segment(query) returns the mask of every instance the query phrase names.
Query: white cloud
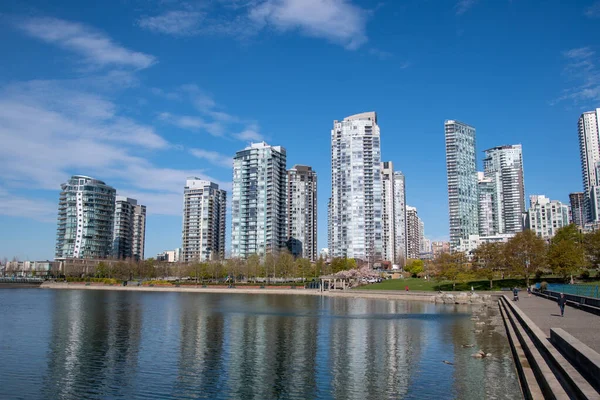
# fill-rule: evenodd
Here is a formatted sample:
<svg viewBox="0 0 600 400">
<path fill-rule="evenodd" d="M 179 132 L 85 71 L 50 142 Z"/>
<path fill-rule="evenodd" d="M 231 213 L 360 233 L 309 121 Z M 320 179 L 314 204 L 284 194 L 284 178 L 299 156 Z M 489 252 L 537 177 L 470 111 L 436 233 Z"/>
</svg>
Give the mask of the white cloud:
<svg viewBox="0 0 600 400">
<path fill-rule="evenodd" d="M 3 215 L 15 217 L 24 217 L 29 218 L 43 222 L 55 222 L 57 213 L 56 207 L 56 203 L 45 200 L 36 199 L 32 199 L 15 195 L 5 190 L 0 190 L 0 215 Z"/>
<path fill-rule="evenodd" d="M 217 152 L 194 148 L 195 149 L 190 149 L 190 153 L 196 157 L 200 159 L 206 160 L 215 165 L 227 168 L 232 168 L 233 164 L 233 158 L 231 157 Z"/>
<path fill-rule="evenodd" d="M 225 128 L 220 122 L 206 122 L 203 118 L 195 116 L 175 115 L 165 112 L 159 114 L 159 118 L 164 121 L 183 129 L 193 130 L 195 131 L 202 130 L 207 132 L 213 136 L 223 136 L 225 132 Z"/>
<path fill-rule="evenodd" d="M 340 44 L 349 49 L 355 49 L 367 42 L 366 27 L 368 12 L 346 0 L 267 0 L 261 2 L 251 9 L 249 13 L 249 18 L 260 26 L 272 26 L 281 31 L 298 30 L 303 34 L 312 37 L 323 38 L 335 43 Z"/>
<path fill-rule="evenodd" d="M 589 47 L 580 47 L 563 52 L 563 55 L 567 61 L 565 68 L 565 75 L 570 82 L 570 85 L 559 98 L 550 103 L 553 104 L 567 100 L 592 106 L 600 100 L 600 69 L 598 66 L 598 59 L 595 52 Z"/>
<path fill-rule="evenodd" d="M 459 0 L 455 6 L 456 15 L 461 15 L 465 13 L 475 5 L 478 1 L 479 0 Z"/>
<path fill-rule="evenodd" d="M 592 18 L 596 18 L 600 17 L 600 1 L 596 1 L 596 2 L 585 10 L 585 15 L 588 17 Z"/>
<path fill-rule="evenodd" d="M 367 42 L 366 24 L 371 12 L 354 5 L 351 0 L 218 0 L 210 3 L 204 3 L 199 10 L 186 3 L 187 10 L 171 10 L 154 17 L 143 16 L 138 22 L 139 27 L 156 32 L 178 36 L 203 34 L 212 35 L 226 35 L 238 38 L 245 38 L 257 34 L 269 26 L 280 32 L 297 31 L 306 36 L 325 39 L 350 49 L 355 49 Z"/>
<path fill-rule="evenodd" d="M 199 32 L 204 14 L 197 11 L 169 11 L 164 14 L 152 17 L 148 16 L 144 16 L 137 21 L 138 26 L 154 32 L 168 34 L 176 36 L 186 36 L 193 35 Z"/>
<path fill-rule="evenodd" d="M 233 136 L 242 141 L 253 142 L 260 142 L 264 140 L 264 136 L 257 131 L 257 128 L 251 127 L 249 127 L 238 133 L 234 134 L 235 135 Z"/>
<path fill-rule="evenodd" d="M 25 32 L 31 36 L 82 55 L 88 63 L 100 66 L 124 66 L 142 69 L 150 66 L 156 62 L 155 57 L 147 54 L 130 50 L 116 43 L 108 35 L 82 24 L 54 18 L 32 18 L 21 22 L 18 26 Z"/>
</svg>

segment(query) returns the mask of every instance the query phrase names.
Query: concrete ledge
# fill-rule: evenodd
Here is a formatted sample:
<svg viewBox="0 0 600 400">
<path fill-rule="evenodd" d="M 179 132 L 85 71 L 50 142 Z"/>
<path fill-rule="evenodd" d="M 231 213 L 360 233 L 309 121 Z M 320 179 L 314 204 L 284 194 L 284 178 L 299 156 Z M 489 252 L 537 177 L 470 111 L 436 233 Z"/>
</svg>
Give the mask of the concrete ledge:
<svg viewBox="0 0 600 400">
<path fill-rule="evenodd" d="M 551 328 L 550 333 L 550 340 L 554 345 L 581 373 L 592 385 L 596 390 L 600 392 L 600 355 L 592 349 L 562 329 L 558 328 Z"/>
<path fill-rule="evenodd" d="M 586 297 L 573 295 L 569 294 L 564 294 L 567 299 L 567 305 L 588 312 L 592 313 L 596 315 L 600 315 L 600 306 L 596 306 L 600 301 L 599 299 L 588 298 Z M 543 297 L 549 300 L 556 302 L 558 298 L 559 294 L 558 292 L 546 291 L 543 292 L 539 291 L 532 292 L 539 297 Z"/>
<path fill-rule="evenodd" d="M 572 394 L 575 398 L 582 399 L 598 399 L 599 395 L 595 388 L 581 375 L 549 341 L 547 335 L 528 317 L 507 297 L 503 296 L 504 303 L 520 323 L 520 325 L 527 333 L 533 344 L 539 351 L 539 352 L 567 392 Z"/>
</svg>

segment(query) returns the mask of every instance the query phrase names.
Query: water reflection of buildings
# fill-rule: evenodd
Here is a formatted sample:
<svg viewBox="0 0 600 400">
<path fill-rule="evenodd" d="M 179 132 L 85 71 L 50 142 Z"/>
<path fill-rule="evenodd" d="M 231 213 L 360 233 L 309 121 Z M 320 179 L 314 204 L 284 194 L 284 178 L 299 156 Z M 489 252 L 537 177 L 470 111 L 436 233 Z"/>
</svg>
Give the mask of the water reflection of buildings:
<svg viewBox="0 0 600 400">
<path fill-rule="evenodd" d="M 126 293 L 101 291 L 93 293 L 82 291 L 58 291 L 53 297 L 52 329 L 50 341 L 48 373 L 45 378 L 43 392 L 51 398 L 85 398 L 91 388 L 100 392 L 110 393 L 110 388 L 115 390 L 114 394 L 127 395 L 122 388 L 127 388 L 130 381 L 134 377 L 137 364 L 141 332 L 141 310 L 132 303 L 117 307 L 111 305 L 122 302 L 116 298 Z"/>
</svg>

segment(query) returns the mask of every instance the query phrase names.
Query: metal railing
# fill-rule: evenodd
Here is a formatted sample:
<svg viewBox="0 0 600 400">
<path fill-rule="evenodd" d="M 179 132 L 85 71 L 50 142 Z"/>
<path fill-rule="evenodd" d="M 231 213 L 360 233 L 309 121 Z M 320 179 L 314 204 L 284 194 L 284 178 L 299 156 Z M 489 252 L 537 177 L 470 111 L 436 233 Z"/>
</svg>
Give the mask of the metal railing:
<svg viewBox="0 0 600 400">
<path fill-rule="evenodd" d="M 596 298 L 600 298 L 600 293 L 598 285 L 565 284 L 548 284 L 547 291 L 561 292 L 566 294 L 570 294 L 578 296 L 582 296 Z"/>
</svg>

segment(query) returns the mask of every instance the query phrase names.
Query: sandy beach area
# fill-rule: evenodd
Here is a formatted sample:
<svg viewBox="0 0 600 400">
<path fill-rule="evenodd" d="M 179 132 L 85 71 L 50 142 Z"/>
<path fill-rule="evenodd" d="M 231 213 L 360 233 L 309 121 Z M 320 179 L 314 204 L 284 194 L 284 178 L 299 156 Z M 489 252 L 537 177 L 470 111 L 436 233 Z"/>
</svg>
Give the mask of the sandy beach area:
<svg viewBox="0 0 600 400">
<path fill-rule="evenodd" d="M 107 290 L 149 292 L 171 292 L 204 293 L 255 294 L 307 295 L 337 297 L 369 298 L 395 300 L 420 301 L 435 302 L 435 294 L 431 292 L 376 291 L 362 290 L 352 290 L 320 291 L 316 289 L 305 289 L 301 288 L 293 289 L 285 288 L 270 289 L 246 288 L 241 286 L 236 288 L 214 287 L 206 287 L 206 288 L 191 286 L 180 287 L 168 286 L 110 286 L 99 284 L 94 284 L 86 285 L 82 283 L 46 282 L 39 286 L 43 289 Z"/>
</svg>

